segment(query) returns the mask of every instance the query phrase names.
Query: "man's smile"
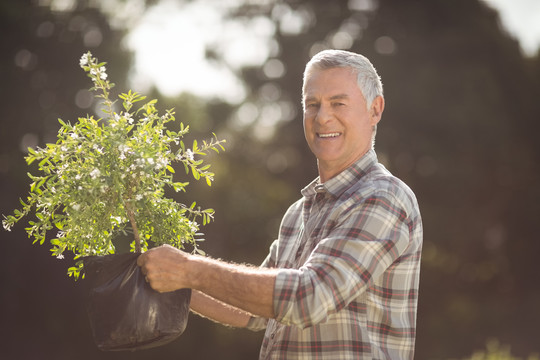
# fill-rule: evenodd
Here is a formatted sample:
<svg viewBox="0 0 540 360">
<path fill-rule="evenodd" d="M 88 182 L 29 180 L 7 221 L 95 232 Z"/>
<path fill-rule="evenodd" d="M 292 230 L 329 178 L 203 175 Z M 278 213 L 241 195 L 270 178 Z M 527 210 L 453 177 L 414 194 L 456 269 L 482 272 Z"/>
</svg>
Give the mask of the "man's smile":
<svg viewBox="0 0 540 360">
<path fill-rule="evenodd" d="M 339 132 L 334 132 L 330 133 L 317 133 L 317 136 L 320 138 L 333 138 L 338 137 L 342 134 Z"/>
</svg>

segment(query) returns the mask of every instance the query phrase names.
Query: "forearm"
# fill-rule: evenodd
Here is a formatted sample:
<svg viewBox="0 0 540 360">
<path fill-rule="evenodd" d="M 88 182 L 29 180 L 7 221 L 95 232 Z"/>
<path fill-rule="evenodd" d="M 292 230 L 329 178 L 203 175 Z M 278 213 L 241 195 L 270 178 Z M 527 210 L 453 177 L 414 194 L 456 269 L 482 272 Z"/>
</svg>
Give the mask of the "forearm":
<svg viewBox="0 0 540 360">
<path fill-rule="evenodd" d="M 226 304 L 194 289 L 192 292 L 191 302 L 190 306 L 192 311 L 202 316 L 210 319 L 221 324 L 236 327 L 246 327 L 252 314 Z"/>
<path fill-rule="evenodd" d="M 250 268 L 245 266 L 228 264 L 223 262 L 203 257 L 194 256 L 189 259 L 186 269 L 190 273 L 187 277 L 190 282 L 190 287 L 232 306 L 243 310 L 248 313 L 267 318 L 274 318 L 273 301 L 273 290 L 277 271 L 269 269 Z"/>
<path fill-rule="evenodd" d="M 152 288 L 161 293 L 183 288 L 189 288 L 197 290 L 233 307 L 263 318 L 273 318 L 273 293 L 277 270 L 254 268 L 238 265 L 234 265 L 204 257 L 188 254 L 170 246 L 166 245 L 150 250 L 138 257 L 138 263 Z M 198 307 L 198 301 L 209 306 L 208 299 L 199 298 L 196 294 L 194 305 Z M 244 318 L 239 323 L 245 326 Z M 199 310 L 203 310 L 202 304 Z"/>
</svg>

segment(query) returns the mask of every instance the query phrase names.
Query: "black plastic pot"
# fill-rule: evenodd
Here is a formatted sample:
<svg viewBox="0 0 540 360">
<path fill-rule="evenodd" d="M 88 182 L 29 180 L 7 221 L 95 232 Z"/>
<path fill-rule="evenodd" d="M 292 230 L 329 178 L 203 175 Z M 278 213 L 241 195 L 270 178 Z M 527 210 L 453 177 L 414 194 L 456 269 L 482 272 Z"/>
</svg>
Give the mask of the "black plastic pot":
<svg viewBox="0 0 540 360">
<path fill-rule="evenodd" d="M 101 256 L 92 256 L 83 258 L 85 278 L 84 282 L 88 285 L 88 298 L 87 309 L 94 340 L 99 349 L 106 351 L 135 350 L 156 347 L 172 341 L 181 335 L 187 326 L 191 293 L 191 289 L 183 289 L 167 293 L 158 293 L 150 287 L 136 263 L 139 253 L 126 253 Z"/>
</svg>

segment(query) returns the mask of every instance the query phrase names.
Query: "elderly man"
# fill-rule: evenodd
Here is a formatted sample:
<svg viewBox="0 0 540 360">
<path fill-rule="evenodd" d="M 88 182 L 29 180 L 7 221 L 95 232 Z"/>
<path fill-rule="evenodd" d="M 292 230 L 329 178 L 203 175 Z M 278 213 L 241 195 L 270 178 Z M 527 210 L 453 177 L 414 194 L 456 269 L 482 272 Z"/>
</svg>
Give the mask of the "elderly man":
<svg viewBox="0 0 540 360">
<path fill-rule="evenodd" d="M 306 141 L 317 160 L 319 177 L 302 190 L 302 197 L 287 210 L 280 227 L 278 239 L 273 242 L 268 255 L 260 267 L 237 265 L 185 253 L 169 246 L 152 249 L 139 257 L 139 263 L 151 286 L 161 292 L 184 288 L 193 288 L 191 308 L 196 313 L 227 325 L 266 330 L 259 359 L 413 359 L 414 349 L 421 250 L 423 237 L 421 217 L 415 196 L 409 188 L 378 163 L 374 148 L 375 133 L 384 109 L 382 85 L 378 74 L 367 58 L 351 52 L 328 50 L 315 55 L 305 67 L 303 90 L 304 127 Z"/>
</svg>

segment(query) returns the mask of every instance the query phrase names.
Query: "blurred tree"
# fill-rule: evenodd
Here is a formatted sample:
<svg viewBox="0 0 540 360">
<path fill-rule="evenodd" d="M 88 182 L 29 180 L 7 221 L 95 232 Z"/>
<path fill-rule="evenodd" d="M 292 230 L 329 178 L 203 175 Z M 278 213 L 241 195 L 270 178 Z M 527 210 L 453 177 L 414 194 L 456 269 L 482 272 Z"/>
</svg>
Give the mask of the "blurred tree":
<svg viewBox="0 0 540 360">
<path fill-rule="evenodd" d="M 374 62 L 385 84 L 386 109 L 378 133 L 376 149 L 382 162 L 413 188 L 419 199 L 425 223 L 425 245 L 418 324 L 417 359 L 461 358 L 484 346 L 487 338 L 498 338 L 520 356 L 538 351 L 535 325 L 540 316 L 536 306 L 540 297 L 533 264 L 540 247 L 534 221 L 540 216 L 539 170 L 540 144 L 537 140 L 539 104 L 534 97 L 540 91 L 540 58 L 522 59 L 517 43 L 501 29 L 497 13 L 479 0 L 339 0 L 335 1 L 277 0 L 268 2 L 242 2 L 229 16 L 240 21 L 260 16 L 273 21 L 275 32 L 268 61 L 261 68 L 243 68 L 241 74 L 250 90 L 245 102 L 237 107 L 218 101 L 207 102 L 186 94 L 174 99 L 162 99 L 157 91 L 149 96 L 160 98 L 159 107 L 176 109 L 178 119 L 193 127 L 191 135 L 197 139 L 211 131 L 228 140 L 227 150 L 213 164 L 217 179 L 210 190 L 193 182 L 193 197 L 216 210 L 216 221 L 204 230 L 208 240 L 204 247 L 210 255 L 240 262 L 260 263 L 265 255 L 286 207 L 300 196 L 299 190 L 316 175 L 316 164 L 303 138 L 301 104 L 302 71 L 309 56 L 325 48 L 343 48 L 365 54 Z M 89 86 L 76 61 L 87 48 L 110 64 L 110 74 L 123 90 L 131 58 L 119 45 L 126 28 L 111 28 L 121 11 L 112 11 L 110 7 L 88 8 L 85 2 L 65 13 L 26 1 L 4 1 L 0 5 L 0 24 L 4 34 L 17 34 L 2 37 L 1 74 L 5 84 L 0 88 L 5 104 L 0 137 L 0 212 L 16 207 L 18 197 L 26 191 L 25 167 L 20 148 L 50 141 L 58 128 L 55 118 L 72 119 L 83 111 L 94 111 L 84 90 Z M 32 247 L 27 240 L 3 242 L 6 256 L 1 265 L 0 278 L 7 290 L 0 293 L 2 323 L 0 336 L 7 345 L 0 352 L 5 358 L 157 358 L 166 359 L 188 354 L 198 358 L 256 358 L 262 335 L 243 330 L 232 331 L 194 316 L 180 340 L 161 348 L 132 354 L 99 353 L 91 343 L 84 312 L 79 308 L 81 283 L 74 286 L 65 276 L 65 266 L 48 257 L 46 249 Z M 215 62 L 224 56 L 213 48 L 207 51 Z M 8 240 L 25 237 L 24 232 L 2 235 Z M 113 2 L 127 6 L 130 0 Z"/>
</svg>

